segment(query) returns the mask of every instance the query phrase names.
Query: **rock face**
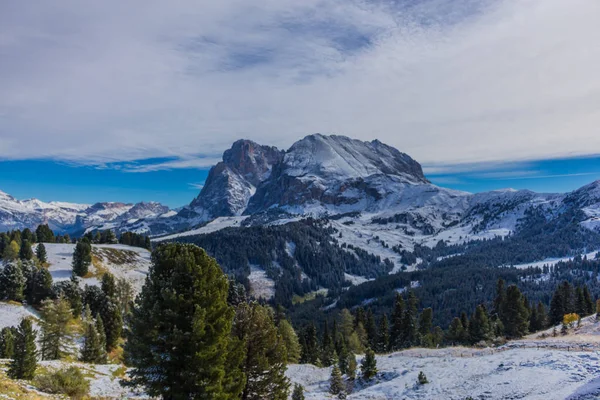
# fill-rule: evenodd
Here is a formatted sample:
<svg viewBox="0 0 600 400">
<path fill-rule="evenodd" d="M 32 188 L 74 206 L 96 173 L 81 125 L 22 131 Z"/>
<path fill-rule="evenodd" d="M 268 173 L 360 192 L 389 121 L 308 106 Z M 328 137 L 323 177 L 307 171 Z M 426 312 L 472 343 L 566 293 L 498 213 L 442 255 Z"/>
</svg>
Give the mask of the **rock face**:
<svg viewBox="0 0 600 400">
<path fill-rule="evenodd" d="M 204 186 L 197 198 L 190 204 L 190 208 L 206 220 L 221 216 L 233 216 L 242 214 L 245 210 L 249 200 L 254 194 L 258 185 L 270 176 L 273 166 L 281 161 L 283 153 L 274 147 L 262 146 L 248 140 L 240 140 L 235 142 L 231 148 L 224 153 L 223 160 L 211 169 Z"/>
</svg>

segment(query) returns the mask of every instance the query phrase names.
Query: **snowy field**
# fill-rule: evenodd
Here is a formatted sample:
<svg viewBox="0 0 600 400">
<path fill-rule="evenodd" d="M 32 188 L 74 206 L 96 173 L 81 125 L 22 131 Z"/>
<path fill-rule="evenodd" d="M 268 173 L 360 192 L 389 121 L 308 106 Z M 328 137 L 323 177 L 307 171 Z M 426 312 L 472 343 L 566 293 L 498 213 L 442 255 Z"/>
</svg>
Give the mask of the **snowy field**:
<svg viewBox="0 0 600 400">
<path fill-rule="evenodd" d="M 91 277 L 82 279 L 82 285 L 97 285 L 102 271 L 108 271 L 117 277 L 126 278 L 132 285 L 135 291 L 139 292 L 143 284 L 151 263 L 150 257 L 151 253 L 147 250 L 142 248 L 116 244 L 107 244 L 105 245 L 93 245 L 93 255 L 95 260 L 90 268 Z M 65 244 L 45 243 L 50 272 L 55 282 L 70 279 L 72 272 L 72 258 L 75 244 Z"/>
<path fill-rule="evenodd" d="M 348 398 L 353 399 L 449 399 L 463 400 L 471 397 L 475 399 L 538 399 L 542 400 L 563 399 L 583 399 L 588 397 L 569 397 L 575 393 L 597 393 L 600 397 L 600 385 L 593 381 L 600 376 L 599 354 L 595 352 L 570 352 L 558 350 L 540 350 L 532 348 L 498 351 L 492 354 L 477 355 L 470 349 L 458 349 L 426 350 L 413 350 L 377 357 L 377 364 L 380 372 L 377 380 L 368 385 L 357 384 L 355 391 Z M 322 399 L 333 398 L 327 393 L 330 368 L 318 368 L 308 365 L 291 365 L 287 373 L 291 380 L 304 386 L 306 399 Z M 425 373 L 430 383 L 423 385 L 417 384 L 417 376 L 421 370 Z"/>
<path fill-rule="evenodd" d="M 158 242 L 166 240 L 172 240 L 180 237 L 191 236 L 210 233 L 229 227 L 240 227 L 242 222 L 249 216 L 238 216 L 234 217 L 219 217 L 215 219 L 207 224 L 199 228 L 187 231 L 165 236 L 155 238 L 151 238 L 153 242 Z"/>
<path fill-rule="evenodd" d="M 39 317 L 36 311 L 29 307 L 24 307 L 24 306 L 13 303 L 0 302 L 0 329 L 5 327 L 18 326 L 22 319 L 26 317 L 31 317 L 37 320 Z"/>
</svg>

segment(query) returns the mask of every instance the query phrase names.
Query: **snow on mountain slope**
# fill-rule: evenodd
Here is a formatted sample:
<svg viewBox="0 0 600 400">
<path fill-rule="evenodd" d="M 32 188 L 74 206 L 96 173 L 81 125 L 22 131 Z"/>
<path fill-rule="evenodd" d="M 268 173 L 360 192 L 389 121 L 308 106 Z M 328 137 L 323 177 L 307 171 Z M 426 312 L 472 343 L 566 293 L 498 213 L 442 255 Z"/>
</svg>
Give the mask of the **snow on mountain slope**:
<svg viewBox="0 0 600 400">
<path fill-rule="evenodd" d="M 117 244 L 93 245 L 92 247 L 93 262 L 88 276 L 81 279 L 81 284 L 98 285 L 104 272 L 109 272 L 115 276 L 127 279 L 132 285 L 135 291 L 140 292 L 151 264 L 150 253 L 147 249 Z M 55 282 L 71 279 L 72 273 L 72 260 L 75 244 L 67 244 L 45 243 L 50 272 Z"/>
<path fill-rule="evenodd" d="M 61 202 L 44 202 L 37 199 L 19 200 L 5 193 L 0 191 L 0 231 L 28 228 L 34 230 L 41 224 L 49 224 L 50 228 L 59 233 L 81 233 L 91 227 L 96 229 L 110 222 L 112 228 L 128 223 L 133 223 L 141 219 L 150 219 L 157 218 L 169 212 L 169 208 L 156 202 L 130 204 L 111 202 L 97 203 L 92 205 Z"/>
<path fill-rule="evenodd" d="M 479 398 L 492 400 L 499 399 L 562 400 L 578 392 L 600 393 L 596 380 L 600 371 L 600 365 L 596 353 L 532 348 L 508 349 L 472 349 L 460 348 L 430 349 L 413 349 L 388 355 L 377 356 L 378 379 L 369 384 L 363 384 L 359 381 L 349 399 L 418 399 L 437 400 Z M 304 386 L 306 399 L 328 399 L 330 368 L 318 368 L 311 365 L 290 365 L 286 375 L 294 382 Z M 430 383 L 423 385 L 417 384 L 417 376 L 423 370 Z"/>
<path fill-rule="evenodd" d="M 34 319 L 34 320 L 39 318 L 37 312 L 30 307 L 26 307 L 22 305 L 16 303 L 0 302 L 0 329 L 7 327 L 18 326 L 23 318 L 30 317 Z"/>
</svg>

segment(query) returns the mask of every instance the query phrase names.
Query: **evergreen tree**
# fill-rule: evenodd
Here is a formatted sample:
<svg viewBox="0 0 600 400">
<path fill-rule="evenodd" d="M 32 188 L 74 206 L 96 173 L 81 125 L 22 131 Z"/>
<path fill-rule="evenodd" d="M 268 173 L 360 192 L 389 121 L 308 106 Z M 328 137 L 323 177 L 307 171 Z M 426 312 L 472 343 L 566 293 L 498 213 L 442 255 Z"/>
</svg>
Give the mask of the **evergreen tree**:
<svg viewBox="0 0 600 400">
<path fill-rule="evenodd" d="M 96 330 L 98 334 L 98 340 L 100 348 L 104 350 L 101 355 L 101 360 L 106 360 L 106 349 L 107 347 L 106 342 L 107 342 L 104 323 L 102 318 L 100 314 L 98 314 L 95 320 Z"/>
<path fill-rule="evenodd" d="M 432 347 L 434 341 L 432 336 L 433 326 L 433 312 L 432 308 L 425 308 L 422 312 L 419 319 L 419 335 L 421 339 L 421 344 L 426 347 Z"/>
<path fill-rule="evenodd" d="M 406 309 L 403 317 L 402 324 L 402 337 L 403 347 L 408 348 L 419 344 L 418 338 L 417 315 L 417 299 L 413 291 L 409 291 L 408 299 L 406 305 Z"/>
<path fill-rule="evenodd" d="M 45 268 L 41 267 L 39 268 L 35 268 L 29 279 L 27 280 L 27 284 L 25 292 L 25 296 L 28 304 L 34 305 L 38 305 L 44 300 L 52 296 L 53 292 L 52 287 L 53 283 L 51 273 Z"/>
<path fill-rule="evenodd" d="M 36 233 L 37 241 L 41 243 L 43 242 L 46 243 L 54 243 L 55 241 L 54 234 L 47 224 L 43 224 L 45 225 L 39 225 L 36 230 Z"/>
<path fill-rule="evenodd" d="M 366 314 L 366 323 L 365 328 L 367 335 L 368 347 L 373 349 L 377 349 L 377 345 L 378 337 L 377 328 L 372 310 L 369 308 Z"/>
<path fill-rule="evenodd" d="M 524 303 L 524 299 L 520 291 L 516 285 L 512 285 L 507 288 L 505 311 L 505 316 L 506 322 L 504 322 L 505 333 L 508 338 L 519 338 L 523 336 L 527 333 L 527 329 L 529 322 L 529 315 L 526 307 Z"/>
<path fill-rule="evenodd" d="M 402 333 L 403 319 L 405 308 L 404 300 L 400 294 L 396 292 L 394 306 L 391 319 L 390 346 L 390 350 L 395 351 L 401 349 L 403 345 Z"/>
<path fill-rule="evenodd" d="M 300 361 L 301 353 L 301 349 L 298 337 L 292 326 L 287 319 L 280 319 L 278 327 L 278 332 L 284 341 L 287 353 L 287 361 L 290 363 L 297 363 Z"/>
<path fill-rule="evenodd" d="M 199 398 L 232 399 L 240 396 L 241 385 L 236 386 L 237 392 L 228 392 L 226 373 L 230 375 L 235 374 L 243 383 L 243 376 L 239 375 L 239 366 L 229 364 L 230 340 L 231 327 L 234 311 L 227 303 L 228 281 L 215 260 L 207 255 L 205 251 L 193 245 L 172 243 L 159 245 L 152 254 L 152 266 L 132 312 L 125 350 L 126 364 L 132 367 L 129 373 L 130 379 L 126 385 L 143 386 L 150 396 L 161 396 L 165 398 Z"/>
<path fill-rule="evenodd" d="M 328 367 L 332 365 L 335 361 L 336 357 L 334 344 L 331 335 L 329 334 L 329 330 L 327 320 L 324 325 L 322 344 L 321 348 L 322 350 L 320 359 L 323 367 Z"/>
<path fill-rule="evenodd" d="M 463 343 L 467 343 L 470 339 L 469 329 L 470 331 L 469 320 L 467 314 L 463 310 L 460 317 L 461 323 L 464 329 L 463 334 L 464 332 L 464 336 L 462 340 Z"/>
<path fill-rule="evenodd" d="M 505 283 L 503 279 L 499 278 L 497 282 L 496 289 L 496 296 L 494 300 L 493 309 L 493 315 L 500 319 L 504 324 L 504 309 L 506 298 L 506 294 Z"/>
<path fill-rule="evenodd" d="M 584 305 L 584 309 L 585 313 L 582 315 L 592 315 L 594 312 L 594 303 L 587 285 L 584 285 L 583 287 Z"/>
<path fill-rule="evenodd" d="M 33 253 L 31 245 L 29 241 L 25 240 L 23 240 L 19 251 L 19 259 L 24 260 L 31 260 L 33 257 Z"/>
<path fill-rule="evenodd" d="M 316 366 L 320 366 L 321 365 L 319 357 L 319 353 L 320 353 L 318 344 L 316 327 L 312 323 L 306 327 L 303 337 L 303 345 L 302 351 L 301 362 L 304 363 L 312 364 Z"/>
<path fill-rule="evenodd" d="M 292 400 L 305 400 L 304 391 L 304 389 L 302 385 L 298 384 L 294 384 L 294 387 L 292 395 Z"/>
<path fill-rule="evenodd" d="M 23 318 L 18 328 L 15 339 L 14 353 L 14 357 L 9 366 L 8 375 L 13 379 L 31 379 L 34 377 L 37 366 L 37 354 L 35 341 L 36 337 L 35 331 L 33 329 L 31 321 L 27 318 Z"/>
<path fill-rule="evenodd" d="M 42 343 L 41 355 L 43 360 L 57 360 L 63 357 L 67 352 L 70 342 L 70 338 L 71 330 L 69 326 L 69 322 L 72 316 L 69 302 L 60 296 L 57 300 L 45 300 L 42 304 L 42 308 L 40 313 L 42 318 L 41 327 L 41 345 Z"/>
<path fill-rule="evenodd" d="M 329 382 L 329 393 L 338 396 L 344 393 L 345 389 L 345 386 L 340 369 L 337 365 L 334 365 L 331 374 Z"/>
<path fill-rule="evenodd" d="M 371 380 L 376 375 L 378 371 L 376 365 L 375 353 L 371 349 L 367 349 L 365 356 L 361 362 L 361 375 L 364 380 L 367 381 Z"/>
<path fill-rule="evenodd" d="M 117 347 L 120 338 L 122 333 L 123 321 L 120 309 L 113 301 L 107 301 L 100 312 L 105 328 L 106 344 L 106 350 L 109 351 Z"/>
<path fill-rule="evenodd" d="M 36 249 L 36 257 L 38 258 L 39 262 L 43 264 L 47 263 L 47 255 L 46 248 L 43 243 L 38 243 Z"/>
<path fill-rule="evenodd" d="M 89 317 L 84 321 L 85 325 L 85 330 L 83 338 L 83 348 L 81 352 L 81 361 L 89 363 L 96 363 L 101 364 L 106 362 L 106 353 L 103 342 L 101 344 L 97 328 L 96 323 L 92 318 Z"/>
<path fill-rule="evenodd" d="M 386 314 L 383 314 L 380 321 L 378 332 L 377 348 L 378 352 L 383 353 L 388 351 L 389 347 L 390 340 L 389 331 L 388 319 Z"/>
<path fill-rule="evenodd" d="M 539 300 L 537 307 L 537 311 L 536 315 L 537 317 L 536 322 L 537 320 L 536 329 L 537 331 L 544 329 L 548 326 L 548 317 L 547 313 L 546 308 L 543 303 Z"/>
<path fill-rule="evenodd" d="M 0 292 L 5 299 L 19 302 L 24 299 L 24 292 L 26 280 L 20 262 L 11 262 L 6 264 L 4 268 L 0 273 Z"/>
<path fill-rule="evenodd" d="M 107 272 L 102 276 L 101 285 L 101 289 L 108 298 L 114 298 L 116 294 L 116 283 L 115 279 L 113 275 Z"/>
<path fill-rule="evenodd" d="M 346 365 L 347 363 L 346 375 L 350 381 L 354 381 L 356 377 L 357 366 L 358 367 L 355 355 L 349 352 L 348 356 Z"/>
<path fill-rule="evenodd" d="M 474 314 L 473 314 L 469 323 L 469 329 L 470 341 L 474 344 L 491 339 L 491 334 L 492 332 L 487 311 L 483 305 L 479 305 L 476 309 Z"/>
<path fill-rule="evenodd" d="M 452 345 L 457 344 L 462 344 L 465 336 L 464 328 L 462 324 L 461 319 L 456 316 L 452 321 L 448 329 L 447 338 L 446 340 Z"/>
<path fill-rule="evenodd" d="M 575 291 L 576 304 L 575 308 L 575 312 L 580 315 L 586 315 L 586 306 L 584 297 L 583 288 L 581 287 L 577 287 Z"/>
<path fill-rule="evenodd" d="M 278 333 L 275 325 L 272 311 L 267 306 L 262 306 L 256 302 L 248 304 L 241 304 L 236 311 L 232 332 L 245 346 L 246 354 L 242 366 L 242 370 L 246 377 L 246 384 L 242 393 L 242 399 L 254 400 L 265 399 L 287 399 L 290 384 L 288 379 L 285 375 L 287 359 L 285 345 L 282 337 Z"/>
<path fill-rule="evenodd" d="M 77 242 L 73 255 L 72 262 L 72 267 L 74 276 L 84 277 L 88 273 L 90 265 L 92 261 L 91 252 L 91 246 L 89 242 L 84 239 Z"/>
<path fill-rule="evenodd" d="M 2 255 L 2 259 L 6 262 L 14 261 L 18 258 L 20 250 L 19 244 L 14 240 L 12 240 L 5 248 Z"/>
<path fill-rule="evenodd" d="M 0 358 L 5 359 L 12 359 L 14 354 L 15 338 L 16 329 L 13 327 L 4 327 L 0 332 Z"/>
</svg>

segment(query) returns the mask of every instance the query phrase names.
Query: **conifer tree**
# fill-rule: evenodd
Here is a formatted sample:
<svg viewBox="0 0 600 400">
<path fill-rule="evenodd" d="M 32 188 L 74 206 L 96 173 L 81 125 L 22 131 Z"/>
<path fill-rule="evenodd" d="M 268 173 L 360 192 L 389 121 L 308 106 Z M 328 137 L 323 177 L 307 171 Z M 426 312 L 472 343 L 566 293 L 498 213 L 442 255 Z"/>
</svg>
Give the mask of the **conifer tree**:
<svg viewBox="0 0 600 400">
<path fill-rule="evenodd" d="M 463 325 L 460 318 L 456 317 L 452 320 L 448 330 L 447 337 L 447 341 L 451 344 L 459 344 L 464 343 L 465 333 Z"/>
<path fill-rule="evenodd" d="M 116 283 L 115 278 L 112 274 L 107 272 L 102 277 L 101 284 L 101 288 L 105 295 L 109 298 L 114 298 L 116 294 Z"/>
<path fill-rule="evenodd" d="M 419 320 L 419 335 L 421 339 L 421 344 L 427 347 L 432 347 L 434 341 L 432 337 L 433 325 L 433 312 L 432 308 L 425 308 L 421 313 Z"/>
<path fill-rule="evenodd" d="M 66 353 L 69 346 L 71 330 L 69 326 L 69 322 L 72 316 L 69 302 L 60 296 L 57 300 L 45 300 L 42 304 L 42 308 L 40 313 L 42 318 L 41 327 L 41 341 L 42 345 L 41 354 L 43 360 L 57 360 L 63 357 Z"/>
<path fill-rule="evenodd" d="M 366 314 L 366 322 L 365 329 L 367 334 L 368 346 L 373 349 L 377 349 L 377 345 L 378 337 L 377 328 L 374 316 L 372 311 L 369 307 Z"/>
<path fill-rule="evenodd" d="M 340 369 L 337 365 L 334 365 L 331 374 L 329 382 L 329 393 L 338 396 L 344 393 L 345 389 L 345 386 Z"/>
<path fill-rule="evenodd" d="M 96 363 L 100 364 L 106 362 L 106 352 L 100 340 L 95 321 L 90 318 L 86 318 L 85 322 L 85 330 L 83 338 L 83 347 L 81 353 L 81 361 L 89 363 Z"/>
<path fill-rule="evenodd" d="M 4 268 L 0 273 L 0 292 L 5 299 L 19 302 L 24 299 L 24 292 L 26 280 L 22 268 L 22 264 L 19 262 L 11 262 L 6 264 Z"/>
<path fill-rule="evenodd" d="M 536 315 L 537 319 L 536 330 L 540 330 L 545 329 L 548 325 L 548 317 L 547 313 L 546 308 L 543 303 L 539 301 L 537 306 L 537 310 Z"/>
<path fill-rule="evenodd" d="M 4 327 L 0 332 L 0 358 L 5 359 L 12 359 L 14 354 L 15 338 L 15 333 L 16 329 L 13 327 Z"/>
<path fill-rule="evenodd" d="M 402 297 L 399 293 L 396 293 L 394 306 L 391 318 L 390 346 L 391 351 L 395 351 L 401 349 L 403 345 L 402 340 L 402 326 L 405 307 L 404 301 Z"/>
<path fill-rule="evenodd" d="M 38 243 L 36 249 L 36 257 L 38 258 L 39 262 L 43 264 L 47 263 L 47 254 L 45 245 L 42 243 Z"/>
<path fill-rule="evenodd" d="M 316 366 L 320 366 L 321 365 L 319 357 L 319 352 L 320 354 L 318 343 L 316 327 L 312 323 L 306 327 L 303 337 L 303 341 L 304 346 L 302 350 L 301 362 L 304 363 L 312 364 Z"/>
<path fill-rule="evenodd" d="M 584 297 L 583 288 L 579 286 L 579 287 L 576 288 L 575 293 L 576 303 L 575 312 L 580 315 L 586 315 L 586 306 Z"/>
<path fill-rule="evenodd" d="M 298 384 L 294 384 L 294 387 L 292 395 L 292 400 L 305 400 L 304 391 L 304 389 L 302 385 Z"/>
<path fill-rule="evenodd" d="M 512 285 L 507 288 L 505 311 L 505 316 L 506 322 L 504 323 L 505 333 L 508 338 L 520 338 L 526 334 L 529 321 L 529 315 L 526 306 L 525 307 L 523 296 L 516 285 Z"/>
<path fill-rule="evenodd" d="M 248 304 L 241 304 L 236 311 L 232 334 L 245 344 L 245 356 L 242 365 L 242 370 L 246 377 L 246 384 L 242 393 L 242 399 L 246 400 L 273 399 L 287 400 L 290 384 L 288 379 L 285 375 L 287 356 L 284 342 L 280 335 L 278 335 L 271 309 L 256 302 Z"/>
<path fill-rule="evenodd" d="M 350 381 L 354 381 L 356 377 L 357 366 L 358 367 L 355 355 L 349 352 L 348 356 L 346 365 L 347 363 L 346 375 Z"/>
<path fill-rule="evenodd" d="M 90 265 L 92 261 L 91 252 L 91 246 L 89 242 L 85 238 L 77 242 L 73 255 L 72 263 L 73 275 L 80 277 L 84 277 L 88 273 Z"/>
<path fill-rule="evenodd" d="M 44 266 L 39 268 L 35 268 L 30 277 L 27 281 L 27 285 L 25 291 L 25 296 L 28 303 L 32 305 L 39 305 L 44 300 L 52 296 L 53 292 L 52 286 L 53 282 L 50 272 Z"/>
<path fill-rule="evenodd" d="M 376 375 L 378 371 L 376 365 L 375 353 L 371 349 L 367 349 L 365 356 L 361 362 L 361 375 L 363 380 L 367 381 L 371 380 Z"/>
<path fill-rule="evenodd" d="M 19 244 L 14 240 L 12 240 L 5 248 L 2 255 L 2 259 L 6 262 L 14 261 L 18 258 L 20 250 Z"/>
<path fill-rule="evenodd" d="M 31 322 L 28 318 L 23 318 L 16 333 L 13 359 L 9 366 L 8 375 L 13 379 L 31 379 L 35 376 L 35 372 L 37 367 L 37 354 L 35 341 L 36 335 Z"/>
<path fill-rule="evenodd" d="M 584 303 L 584 307 L 585 313 L 582 315 L 590 315 L 594 313 L 594 304 L 589 290 L 587 285 L 584 285 L 583 288 Z"/>
<path fill-rule="evenodd" d="M 413 346 L 418 345 L 418 338 L 417 315 L 417 299 L 413 291 L 409 291 L 408 299 L 406 305 L 406 309 L 403 317 L 402 324 L 402 339 L 403 347 L 407 348 Z"/>
<path fill-rule="evenodd" d="M 109 351 L 117 347 L 120 338 L 122 333 L 123 321 L 120 309 L 115 303 L 109 300 L 104 305 L 100 312 L 104 324 L 106 341 L 106 350 Z"/>
<path fill-rule="evenodd" d="M 486 341 L 490 339 L 492 332 L 487 311 L 483 305 L 477 306 L 474 314 L 473 314 L 469 323 L 469 332 L 471 343 L 475 344 L 481 341 Z"/>
<path fill-rule="evenodd" d="M 19 251 L 19 259 L 27 261 L 32 259 L 33 257 L 33 253 L 31 245 L 29 241 L 25 240 L 23 240 Z"/>
<path fill-rule="evenodd" d="M 204 398 L 227 399 L 239 398 L 241 386 L 228 385 L 225 374 L 234 375 L 243 383 L 244 377 L 239 375 L 239 367 L 228 363 L 231 338 L 230 334 L 234 310 L 227 304 L 228 282 L 215 260 L 207 255 L 205 251 L 194 245 L 171 243 L 159 245 L 152 254 L 152 265 L 131 317 L 125 350 L 126 364 L 132 367 L 129 373 L 130 379 L 126 385 L 143 386 L 149 395 L 167 398 Z M 235 387 L 236 392 L 228 392 Z"/>
<path fill-rule="evenodd" d="M 342 340 L 338 341 L 340 342 L 337 352 L 338 358 L 338 365 L 342 374 L 346 374 L 348 367 L 348 358 L 350 353 L 347 348 L 344 340 Z"/>
<path fill-rule="evenodd" d="M 54 234 L 47 224 L 43 224 L 45 225 L 39 225 L 36 230 L 36 233 L 37 241 L 41 243 L 43 242 L 48 243 L 54 243 L 55 241 Z"/>
<path fill-rule="evenodd" d="M 330 334 L 329 333 L 328 322 L 326 321 L 324 326 L 322 342 L 321 348 L 322 350 L 320 359 L 322 366 L 327 367 L 331 366 L 335 361 L 336 356 L 334 344 Z"/>
<path fill-rule="evenodd" d="M 102 318 L 100 314 L 99 313 L 95 319 L 96 330 L 98 334 L 98 340 L 100 348 L 104 350 L 102 355 L 101 360 L 106 360 L 106 347 L 107 349 L 106 341 L 107 343 L 104 324 Z"/>
<path fill-rule="evenodd" d="M 377 351 L 382 353 L 387 352 L 389 349 L 390 338 L 389 335 L 389 326 L 387 317 L 386 313 L 381 316 L 378 332 Z"/>
<path fill-rule="evenodd" d="M 287 353 L 287 359 L 288 363 L 299 363 L 301 354 L 301 349 L 298 337 L 292 326 L 289 321 L 285 319 L 280 319 L 278 327 L 278 332 L 284 341 Z"/>
</svg>

